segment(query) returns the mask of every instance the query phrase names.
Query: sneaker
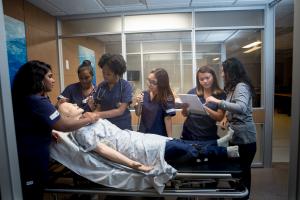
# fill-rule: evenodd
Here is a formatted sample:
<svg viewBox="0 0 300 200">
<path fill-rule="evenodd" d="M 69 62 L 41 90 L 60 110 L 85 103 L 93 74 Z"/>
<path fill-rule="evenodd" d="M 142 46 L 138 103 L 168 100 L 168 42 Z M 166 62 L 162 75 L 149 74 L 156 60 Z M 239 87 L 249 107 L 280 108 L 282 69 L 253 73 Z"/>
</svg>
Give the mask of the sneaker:
<svg viewBox="0 0 300 200">
<path fill-rule="evenodd" d="M 231 146 L 227 147 L 227 153 L 228 157 L 232 158 L 236 158 L 239 157 L 239 149 L 237 145 L 233 146 Z"/>
</svg>

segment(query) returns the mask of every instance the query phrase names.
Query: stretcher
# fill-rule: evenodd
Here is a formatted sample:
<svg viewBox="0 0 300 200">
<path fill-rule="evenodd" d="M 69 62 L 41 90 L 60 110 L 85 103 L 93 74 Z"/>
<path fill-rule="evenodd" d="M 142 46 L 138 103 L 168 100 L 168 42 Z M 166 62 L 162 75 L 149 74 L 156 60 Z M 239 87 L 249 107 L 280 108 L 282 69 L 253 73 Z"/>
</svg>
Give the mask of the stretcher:
<svg viewBox="0 0 300 200">
<path fill-rule="evenodd" d="M 175 166 L 178 171 L 175 177 L 169 181 L 161 194 L 159 194 L 155 189 L 146 189 L 142 191 L 134 191 L 122 190 L 103 186 L 94 183 L 76 174 L 68 169 L 63 167 L 59 170 L 53 173 L 48 186 L 45 190 L 46 193 L 52 193 L 53 197 L 57 198 L 58 194 L 63 193 L 90 194 L 112 195 L 123 196 L 166 197 L 170 196 L 177 197 L 199 197 L 222 198 L 240 198 L 245 196 L 248 194 L 248 190 L 240 183 L 240 176 L 241 172 L 238 163 L 230 163 L 226 162 L 218 163 L 207 163 L 187 163 L 190 165 L 179 165 Z"/>
<path fill-rule="evenodd" d="M 175 164 L 170 164 L 178 171 L 170 178 L 164 182 L 162 190 L 147 187 L 138 189 L 128 188 L 109 187 L 108 184 L 97 184 L 88 177 L 83 176 L 70 165 L 66 166 L 59 163 L 66 164 L 61 160 L 57 159 L 50 169 L 51 173 L 49 184 L 45 189 L 45 193 L 52 193 L 55 199 L 60 193 L 85 194 L 98 194 L 105 195 L 128 196 L 159 197 L 167 197 L 171 196 L 176 197 L 198 197 L 221 198 L 240 198 L 246 196 L 249 192 L 241 182 L 241 171 L 237 160 L 203 161 L 199 161 L 199 160 L 187 163 Z M 142 175 L 141 181 L 147 182 L 146 176 Z M 78 159 L 73 155 L 72 158 L 74 161 Z M 102 159 L 101 162 L 105 163 L 108 160 Z M 115 172 L 108 176 L 115 176 Z M 132 174 L 140 174 L 132 171 Z M 119 167 L 117 164 L 112 167 Z M 64 139 L 69 142 L 68 138 Z"/>
</svg>

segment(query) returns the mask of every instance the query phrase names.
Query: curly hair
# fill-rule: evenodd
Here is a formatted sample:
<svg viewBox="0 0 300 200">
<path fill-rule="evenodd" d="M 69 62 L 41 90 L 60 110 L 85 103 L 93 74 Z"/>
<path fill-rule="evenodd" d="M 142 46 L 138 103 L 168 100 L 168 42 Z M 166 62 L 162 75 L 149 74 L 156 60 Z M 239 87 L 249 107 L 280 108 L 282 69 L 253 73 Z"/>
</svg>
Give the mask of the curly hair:
<svg viewBox="0 0 300 200">
<path fill-rule="evenodd" d="M 79 66 L 77 70 L 77 74 L 79 75 L 81 71 L 83 71 L 87 69 L 88 69 L 91 76 L 94 76 L 94 73 L 91 62 L 90 60 L 84 60 Z"/>
<path fill-rule="evenodd" d="M 246 84 L 250 87 L 250 91 L 252 96 L 255 96 L 255 92 L 254 87 L 242 63 L 237 59 L 233 57 L 231 58 L 229 58 L 222 63 L 224 74 L 224 78 L 225 84 L 224 89 L 227 93 L 233 90 L 235 90 L 234 89 L 238 83 L 242 82 Z"/>
<path fill-rule="evenodd" d="M 202 85 L 200 83 L 198 79 L 199 73 L 208 73 L 212 75 L 213 79 L 213 83 L 211 88 L 213 96 L 214 95 L 219 95 L 223 92 L 221 88 L 220 88 L 218 83 L 216 74 L 212 67 L 208 65 L 207 65 L 199 68 L 196 74 L 196 92 L 198 96 L 203 96 L 204 94 L 204 89 Z"/>
<path fill-rule="evenodd" d="M 102 55 L 98 63 L 98 65 L 101 69 L 105 66 L 106 66 L 115 74 L 120 76 L 120 77 L 125 73 L 127 69 L 126 67 L 126 63 L 122 55 L 117 54 L 113 54 L 107 53 Z"/>
<path fill-rule="evenodd" d="M 160 102 L 164 105 L 168 104 L 167 103 L 167 101 L 174 100 L 175 99 L 169 84 L 169 78 L 168 74 L 166 70 L 162 68 L 157 68 L 152 70 L 149 72 L 154 74 L 156 79 L 157 79 L 157 84 L 158 92 L 156 96 L 154 98 L 155 101 Z"/>
<path fill-rule="evenodd" d="M 13 102 L 22 101 L 25 97 L 30 95 L 37 94 L 44 91 L 44 86 L 43 81 L 45 77 L 46 74 L 50 71 L 51 71 L 51 67 L 50 65 L 43 62 L 36 60 L 32 60 L 34 61 L 29 61 L 20 67 L 14 78 L 12 86 L 12 94 Z"/>
</svg>

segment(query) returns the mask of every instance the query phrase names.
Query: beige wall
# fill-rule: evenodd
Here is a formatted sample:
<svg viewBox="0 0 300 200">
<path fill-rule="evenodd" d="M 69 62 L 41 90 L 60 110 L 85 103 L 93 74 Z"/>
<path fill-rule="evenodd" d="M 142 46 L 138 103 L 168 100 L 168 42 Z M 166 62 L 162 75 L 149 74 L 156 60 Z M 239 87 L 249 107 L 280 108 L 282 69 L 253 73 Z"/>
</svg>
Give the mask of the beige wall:
<svg viewBox="0 0 300 200">
<path fill-rule="evenodd" d="M 29 60 L 37 59 L 47 63 L 51 65 L 54 76 L 56 83 L 53 91 L 49 95 L 52 102 L 55 103 L 56 96 L 58 95 L 60 90 L 59 79 L 58 60 L 56 38 L 56 18 L 48 14 L 24 0 L 4 0 L 3 3 L 4 10 L 4 14 L 12 17 L 24 22 L 26 31 L 27 58 Z"/>
<path fill-rule="evenodd" d="M 78 82 L 77 71 L 77 69 L 80 63 L 79 64 L 78 49 L 78 45 L 80 45 L 90 49 L 94 51 L 95 52 L 96 62 L 96 66 L 97 64 L 99 59 L 102 54 L 103 54 L 104 50 L 104 45 L 98 40 L 95 39 L 90 37 L 79 37 L 77 38 L 71 38 L 63 39 L 62 43 L 63 49 L 63 54 L 64 76 L 64 81 L 65 87 L 70 84 L 73 83 Z M 100 69 L 97 65 L 96 68 L 96 81 L 98 85 L 103 79 L 103 77 Z M 69 64 L 69 69 L 66 69 L 66 60 L 68 60 Z"/>
</svg>

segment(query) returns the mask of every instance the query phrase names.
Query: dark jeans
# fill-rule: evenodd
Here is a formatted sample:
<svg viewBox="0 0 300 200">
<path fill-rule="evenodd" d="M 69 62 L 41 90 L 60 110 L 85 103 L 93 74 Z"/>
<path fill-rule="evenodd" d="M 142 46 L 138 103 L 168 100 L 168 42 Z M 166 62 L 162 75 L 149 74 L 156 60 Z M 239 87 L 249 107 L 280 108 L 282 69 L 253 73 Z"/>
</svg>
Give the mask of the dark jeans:
<svg viewBox="0 0 300 200">
<path fill-rule="evenodd" d="M 198 158 L 202 159 L 206 158 L 211 159 L 218 158 L 222 157 L 222 158 L 226 157 L 227 159 L 227 149 L 224 147 L 218 147 L 217 144 L 216 140 L 204 141 L 194 141 L 177 139 L 173 139 L 166 142 L 165 153 L 165 160 L 168 162 L 176 163 L 180 163 L 194 160 Z"/>
<path fill-rule="evenodd" d="M 242 171 L 242 175 L 241 182 L 247 187 L 249 191 L 248 195 L 244 198 L 241 199 L 249 199 L 251 188 L 251 164 L 254 158 L 256 151 L 256 143 L 251 143 L 249 144 L 239 144 L 239 152 L 240 156 L 239 160 Z"/>
</svg>

